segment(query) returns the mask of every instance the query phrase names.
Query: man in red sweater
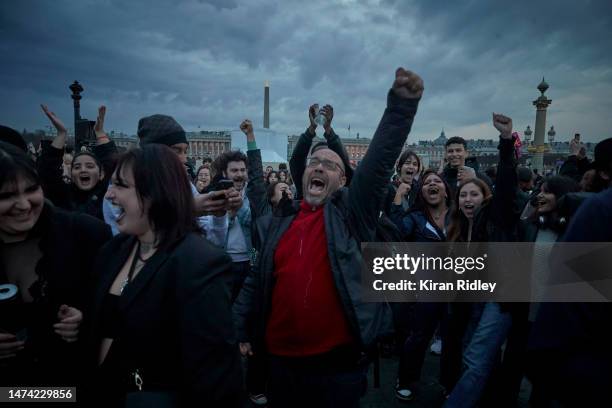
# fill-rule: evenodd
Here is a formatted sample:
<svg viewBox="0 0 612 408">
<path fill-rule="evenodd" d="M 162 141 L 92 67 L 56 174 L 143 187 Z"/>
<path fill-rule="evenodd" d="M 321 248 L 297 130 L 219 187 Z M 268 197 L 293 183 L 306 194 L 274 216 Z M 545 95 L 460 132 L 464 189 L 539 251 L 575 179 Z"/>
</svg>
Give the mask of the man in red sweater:
<svg viewBox="0 0 612 408">
<path fill-rule="evenodd" d="M 400 67 L 388 96 L 387 107 L 366 156 L 355 173 L 350 186 L 346 187 L 345 165 L 338 154 L 323 146 L 316 147 L 308 158 L 302 181 L 304 196 L 303 202 L 284 202 L 268 220 L 256 267 L 247 279 L 234 307 L 236 325 L 241 351 L 245 355 L 264 349 L 270 356 L 270 407 L 357 407 L 366 387 L 367 351 L 374 346 L 377 338 L 389 332 L 392 326 L 388 304 L 364 302 L 361 293 L 361 257 L 360 242 L 375 241 L 375 229 L 379 211 L 377 198 L 384 193 L 394 165 L 409 132 L 423 89 L 423 83 L 419 76 Z"/>
</svg>

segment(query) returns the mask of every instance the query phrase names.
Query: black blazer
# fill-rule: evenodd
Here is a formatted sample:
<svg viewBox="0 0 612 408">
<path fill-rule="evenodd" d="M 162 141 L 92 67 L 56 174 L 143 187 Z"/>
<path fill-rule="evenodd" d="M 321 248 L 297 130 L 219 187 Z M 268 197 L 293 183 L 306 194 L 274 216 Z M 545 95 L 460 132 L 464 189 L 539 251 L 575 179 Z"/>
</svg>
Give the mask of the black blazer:
<svg viewBox="0 0 612 408">
<path fill-rule="evenodd" d="M 87 215 L 68 212 L 53 206 L 50 202 L 46 201 L 39 219 L 28 236 L 40 238 L 39 245 L 42 256 L 35 267 L 38 279 L 28 290 L 35 301 L 30 305 L 33 313 L 24 324 L 28 331 L 28 338 L 26 348 L 19 358 L 8 362 L 9 366 L 0 368 L 0 385 L 78 385 L 80 379 L 83 326 L 80 327 L 79 342 L 67 343 L 54 333 L 53 324 L 58 322 L 57 315 L 60 305 L 65 304 L 77 308 L 85 314 L 87 291 L 92 274 L 93 262 L 98 250 L 112 238 L 110 228 L 101 221 Z M 6 273 L 0 260 L 0 284 L 6 283 Z M 0 328 L 5 323 L 0 315 Z"/>
<path fill-rule="evenodd" d="M 230 301 L 231 258 L 200 235 L 191 233 L 168 250 L 155 253 L 124 291 L 119 300 L 118 332 L 103 364 L 112 367 L 117 381 L 125 385 L 131 371 L 138 369 L 143 380 L 143 389 L 167 389 L 177 392 L 184 405 L 232 407 L 238 404 L 242 385 L 240 358 L 233 328 Z M 119 234 L 101 250 L 95 264 L 97 280 L 93 293 L 93 305 L 90 311 L 89 348 L 92 367 L 96 367 L 101 339 L 100 326 L 100 313 L 103 300 L 120 270 L 128 258 L 137 238 Z M 110 390 L 100 389 L 100 394 Z"/>
</svg>

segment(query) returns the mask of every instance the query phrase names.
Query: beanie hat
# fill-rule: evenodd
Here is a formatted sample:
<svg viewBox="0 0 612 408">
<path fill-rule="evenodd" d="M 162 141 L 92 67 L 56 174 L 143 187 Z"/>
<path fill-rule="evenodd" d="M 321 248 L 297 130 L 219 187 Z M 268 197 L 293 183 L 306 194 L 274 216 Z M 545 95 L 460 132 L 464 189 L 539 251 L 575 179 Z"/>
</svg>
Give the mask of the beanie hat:
<svg viewBox="0 0 612 408">
<path fill-rule="evenodd" d="M 594 149 L 594 157 L 593 168 L 600 170 L 607 170 L 612 162 L 612 138 L 608 138 L 603 140 L 596 145 Z"/>
<path fill-rule="evenodd" d="M 186 135 L 184 129 L 177 123 L 175 119 L 170 116 L 157 114 L 142 118 L 139 120 L 137 133 L 140 140 L 140 144 L 143 145 L 153 143 L 171 146 L 180 143 L 187 143 Z"/>
</svg>

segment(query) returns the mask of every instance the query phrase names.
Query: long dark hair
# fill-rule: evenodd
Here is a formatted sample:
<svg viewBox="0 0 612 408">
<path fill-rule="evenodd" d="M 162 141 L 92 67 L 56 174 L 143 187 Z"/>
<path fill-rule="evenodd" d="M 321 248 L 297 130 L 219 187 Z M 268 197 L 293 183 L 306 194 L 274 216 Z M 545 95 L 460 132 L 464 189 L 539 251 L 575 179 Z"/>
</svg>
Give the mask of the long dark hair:
<svg viewBox="0 0 612 408">
<path fill-rule="evenodd" d="M 430 224 L 435 225 L 435 221 L 432 216 L 426 201 L 423 195 L 423 189 L 425 181 L 430 175 L 435 175 L 441 180 L 445 187 L 446 192 L 446 196 L 445 203 L 449 211 L 452 209 L 453 201 L 450 188 L 448 184 L 441 175 L 439 175 L 435 170 L 430 169 L 425 171 L 422 175 L 419 180 L 418 186 L 418 190 L 414 206 L 410 210 L 410 212 L 415 211 L 420 211 L 424 213 L 426 217 Z"/>
<path fill-rule="evenodd" d="M 39 176 L 34 161 L 22 150 L 15 145 L 4 142 L 0 142 L 0 189 L 7 183 L 16 183 L 18 175 L 20 175 L 38 184 L 40 183 Z"/>
<path fill-rule="evenodd" d="M 266 178 L 266 182 L 269 186 L 271 184 L 270 179 L 270 178 L 272 174 L 276 174 L 277 182 L 281 179 L 279 177 L 279 173 L 280 172 L 273 170 L 269 172 Z"/>
<path fill-rule="evenodd" d="M 191 232 L 199 230 L 195 217 L 195 206 L 192 191 L 184 165 L 180 161 L 175 153 L 168 146 L 152 143 L 129 151 L 119 158 L 115 173 L 119 182 L 123 182 L 120 177 L 125 166 L 131 168 L 134 178 L 136 192 L 144 211 L 144 201 L 148 201 L 149 207 L 147 216 L 156 236 L 158 249 L 165 250 Z"/>
<path fill-rule="evenodd" d="M 471 183 L 476 185 L 481 191 L 484 198 L 478 212 L 482 211 L 485 206 L 489 204 L 492 198 L 492 193 L 487 183 L 478 178 L 472 178 L 461 183 L 457 189 L 455 199 L 455 203 L 452 210 L 450 224 L 448 234 L 448 241 L 455 242 L 455 241 L 460 242 L 467 240 L 467 237 L 462 237 L 462 232 L 465 231 L 468 222 L 466 218 L 459 207 L 459 196 L 463 187 Z"/>
</svg>

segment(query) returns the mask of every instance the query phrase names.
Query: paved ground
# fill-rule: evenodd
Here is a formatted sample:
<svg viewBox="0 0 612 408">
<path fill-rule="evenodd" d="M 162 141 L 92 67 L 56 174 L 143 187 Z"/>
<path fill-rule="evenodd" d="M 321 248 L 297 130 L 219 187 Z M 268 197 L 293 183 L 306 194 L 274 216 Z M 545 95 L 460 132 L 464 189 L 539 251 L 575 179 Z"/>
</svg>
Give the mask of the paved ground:
<svg viewBox="0 0 612 408">
<path fill-rule="evenodd" d="M 397 400 L 394 395 L 394 387 L 397 375 L 398 362 L 398 358 L 385 358 L 381 359 L 381 388 L 373 388 L 372 368 L 370 370 L 368 381 L 368 393 L 361 401 L 361 408 L 391 408 L 395 407 L 410 408 L 440 407 L 444 401 L 442 394 L 442 387 L 438 384 L 439 368 L 440 363 L 439 357 L 432 354 L 428 354 L 425 360 L 420 383 L 415 388 L 415 398 L 411 401 L 406 402 Z M 528 407 L 527 400 L 529 393 L 529 384 L 525 380 L 521 389 L 520 400 L 517 408 Z"/>
<path fill-rule="evenodd" d="M 368 380 L 368 391 L 365 397 L 361 401 L 361 408 L 431 408 L 440 407 L 444 401 L 442 394 L 442 389 L 437 381 L 439 374 L 439 357 L 429 353 L 426 357 L 422 373 L 423 373 L 421 381 L 414 389 L 415 394 L 415 398 L 411 401 L 406 402 L 397 400 L 394 395 L 394 387 L 397 375 L 398 363 L 398 357 L 388 358 L 381 358 L 381 383 L 380 388 L 373 388 L 374 383 L 372 374 L 373 370 L 371 365 Z M 528 382 L 524 380 L 517 408 L 528 408 L 527 400 L 530 389 Z M 245 407 L 251 408 L 256 406 L 249 403 Z"/>
</svg>

